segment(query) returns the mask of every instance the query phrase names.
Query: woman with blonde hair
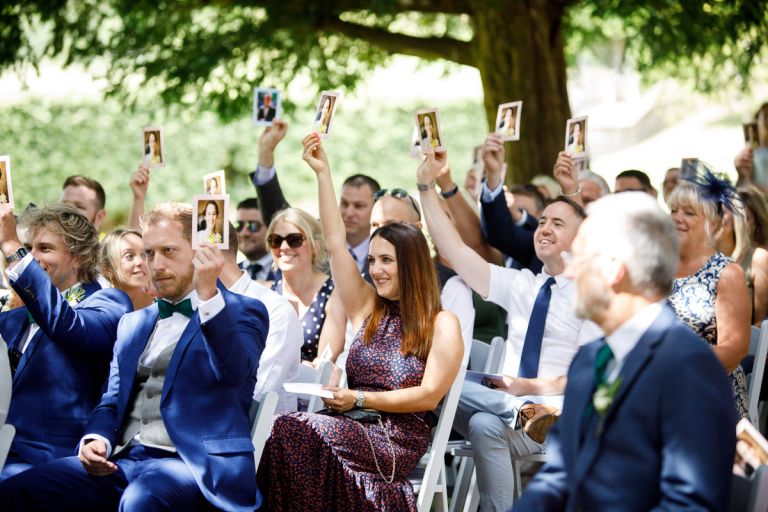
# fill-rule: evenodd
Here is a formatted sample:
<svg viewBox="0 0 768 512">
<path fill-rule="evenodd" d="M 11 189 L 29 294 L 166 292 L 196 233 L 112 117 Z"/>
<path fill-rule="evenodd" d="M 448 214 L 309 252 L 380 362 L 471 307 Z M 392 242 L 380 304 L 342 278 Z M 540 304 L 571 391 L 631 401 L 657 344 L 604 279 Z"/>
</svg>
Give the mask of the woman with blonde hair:
<svg viewBox="0 0 768 512">
<path fill-rule="evenodd" d="M 149 271 L 144 256 L 144 246 L 141 233 L 137 230 L 118 228 L 107 234 L 101 242 L 100 247 L 100 272 L 110 283 L 114 288 L 122 290 L 128 295 L 132 302 L 134 311 L 149 306 L 154 300 L 149 292 L 150 286 Z"/>
<path fill-rule="evenodd" d="M 700 163 L 694 181 L 681 181 L 668 198 L 671 215 L 676 224 L 680 247 L 677 275 L 668 301 L 680 319 L 711 346 L 730 378 L 736 409 L 742 418 L 747 414 L 746 378 L 743 370 L 739 364 L 746 355 L 749 348 L 751 308 L 744 272 L 733 260 L 716 250 L 714 236 L 723 221 L 724 211 L 729 211 L 734 216 L 739 214 L 734 205 L 738 200 L 734 187 L 728 181 L 716 178 L 706 166 Z"/>
<path fill-rule="evenodd" d="M 296 208 L 287 208 L 276 213 L 271 220 L 266 237 L 268 249 L 272 251 L 274 265 L 277 271 L 274 282 L 270 283 L 273 290 L 287 298 L 293 305 L 301 320 L 304 342 L 301 350 L 302 360 L 314 364 L 329 348 L 332 362 L 343 351 L 346 319 L 337 295 L 334 291 L 334 281 L 328 274 L 328 255 L 320 226 L 317 220 L 304 211 Z"/>
</svg>

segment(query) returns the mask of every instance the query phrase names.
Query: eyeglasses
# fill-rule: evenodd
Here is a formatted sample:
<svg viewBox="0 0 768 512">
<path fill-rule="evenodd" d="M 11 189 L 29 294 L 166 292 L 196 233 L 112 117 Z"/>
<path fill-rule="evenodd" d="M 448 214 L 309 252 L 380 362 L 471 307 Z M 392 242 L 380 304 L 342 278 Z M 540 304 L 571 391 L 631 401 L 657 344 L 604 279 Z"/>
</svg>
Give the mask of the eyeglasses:
<svg viewBox="0 0 768 512">
<path fill-rule="evenodd" d="M 291 233 L 284 236 L 278 235 L 274 233 L 268 236 L 267 240 L 271 248 L 276 249 L 281 248 L 283 241 L 287 242 L 289 247 L 295 249 L 299 247 L 303 244 L 305 240 L 305 236 L 300 233 Z"/>
<path fill-rule="evenodd" d="M 264 224 L 258 221 L 238 221 L 236 225 L 236 231 L 239 232 L 245 227 L 251 232 L 257 232 L 261 230 Z"/>
<path fill-rule="evenodd" d="M 406 190 L 399 188 L 394 188 L 392 189 L 381 189 L 377 191 L 374 195 L 374 203 L 384 196 L 390 196 L 402 200 L 407 200 L 413 208 L 417 214 L 419 222 L 421 219 L 421 213 L 419 208 L 413 197 L 410 196 Z"/>
</svg>

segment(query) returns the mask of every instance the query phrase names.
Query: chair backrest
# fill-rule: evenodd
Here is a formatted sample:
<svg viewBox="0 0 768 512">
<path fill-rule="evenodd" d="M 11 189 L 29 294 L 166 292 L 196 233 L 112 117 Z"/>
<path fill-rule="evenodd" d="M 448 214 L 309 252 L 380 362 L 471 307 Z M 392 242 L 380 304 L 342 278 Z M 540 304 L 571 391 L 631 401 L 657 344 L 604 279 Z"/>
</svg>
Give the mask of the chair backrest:
<svg viewBox="0 0 768 512">
<path fill-rule="evenodd" d="M 328 360 L 322 360 L 316 368 L 303 364 L 299 366 L 299 375 L 294 382 L 328 384 L 330 380 L 333 367 L 333 363 Z M 315 412 L 321 409 L 323 403 L 320 397 L 308 395 L 298 395 L 299 398 L 308 402 L 307 412 Z"/>
<path fill-rule="evenodd" d="M 0 470 L 1 472 L 6 461 L 7 456 L 9 452 L 11 444 L 15 434 L 15 428 L 10 424 L 6 424 L 1 426 L 0 427 Z"/>
<path fill-rule="evenodd" d="M 475 371 L 484 371 L 490 348 L 489 344 L 481 340 L 473 339 L 468 366 L 468 369 Z"/>
<path fill-rule="evenodd" d="M 729 512 L 765 512 L 768 508 L 768 466 L 762 464 L 748 479 L 734 474 L 733 476 L 730 501 Z"/>
<path fill-rule="evenodd" d="M 505 339 L 499 336 L 495 336 L 492 340 L 483 369 L 483 373 L 500 373 L 502 369 L 503 365 L 506 348 Z"/>
<path fill-rule="evenodd" d="M 4 340 L 0 336 L 0 427 L 4 424 L 7 418 L 11 399 L 12 385 L 12 377 L 8 355 L 7 346 Z"/>
<path fill-rule="evenodd" d="M 768 354 L 768 320 L 764 320 L 761 325 L 758 340 L 755 347 L 753 369 L 749 379 L 748 394 L 748 413 L 750 421 L 755 425 L 759 425 L 759 417 L 758 408 L 766 362 L 766 358 Z"/>
<path fill-rule="evenodd" d="M 258 468 L 263 451 L 267 440 L 270 435 L 273 417 L 278 403 L 278 394 L 274 391 L 268 391 L 262 398 L 261 402 L 253 402 L 256 407 L 256 412 L 251 429 L 251 436 L 254 447 L 254 455 L 256 470 Z"/>
<path fill-rule="evenodd" d="M 441 472 L 444 472 L 444 459 L 446 448 L 452 427 L 467 368 L 461 366 L 451 387 L 442 402 L 437 425 L 434 429 L 427 462 L 418 497 L 417 506 L 419 512 L 429 512 Z M 443 493 L 448 492 L 444 488 Z"/>
</svg>

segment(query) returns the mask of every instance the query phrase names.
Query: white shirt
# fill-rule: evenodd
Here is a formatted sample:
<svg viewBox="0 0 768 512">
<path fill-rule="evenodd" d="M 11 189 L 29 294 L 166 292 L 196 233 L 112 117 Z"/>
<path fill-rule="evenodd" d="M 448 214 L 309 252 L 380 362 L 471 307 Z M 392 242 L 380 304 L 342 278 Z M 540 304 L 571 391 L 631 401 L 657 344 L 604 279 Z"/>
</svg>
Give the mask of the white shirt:
<svg viewBox="0 0 768 512">
<path fill-rule="evenodd" d="M 147 366 L 151 365 L 166 348 L 178 342 L 190 319 L 178 312 L 174 312 L 172 316 L 164 319 L 158 319 L 154 329 L 149 339 L 140 364 Z M 200 301 L 194 290 L 183 299 L 189 298 L 192 303 L 192 307 L 198 311 L 201 324 L 206 323 L 221 311 L 226 306 L 221 292 L 217 290 L 216 295 L 205 301 Z M 91 433 L 83 436 L 80 442 L 80 450 L 85 441 L 96 439 L 103 441 L 107 447 L 106 458 L 110 458 L 112 451 L 111 443 L 101 435 Z M 137 435 L 132 442 L 140 441 Z"/>
<path fill-rule="evenodd" d="M 631 318 L 623 323 L 610 335 L 606 337 L 606 342 L 614 354 L 614 358 L 610 360 L 606 368 L 606 383 L 612 383 L 617 378 L 626 358 L 629 353 L 636 345 L 642 336 L 650 327 L 662 311 L 663 305 L 663 300 L 647 306 L 637 313 Z"/>
<path fill-rule="evenodd" d="M 359 271 L 362 272 L 364 268 L 368 258 L 369 244 L 370 242 L 368 238 L 365 238 L 361 243 L 356 246 L 351 246 L 348 242 L 346 245 L 348 250 L 353 254 L 358 267 Z"/>
<path fill-rule="evenodd" d="M 297 410 L 297 400 L 295 395 L 286 393 L 282 383 L 293 381 L 298 375 L 301 362 L 301 347 L 303 343 L 303 336 L 298 316 L 290 302 L 281 295 L 251 280 L 245 271 L 229 290 L 236 293 L 260 300 L 266 307 L 269 317 L 269 331 L 259 363 L 256 385 L 254 391 L 254 399 L 260 401 L 268 391 L 275 391 L 278 395 L 278 402 L 276 412 L 293 411 Z"/>
<path fill-rule="evenodd" d="M 560 273 L 555 279 L 544 329 L 538 373 L 538 377 L 552 378 L 566 375 L 569 366 L 579 347 L 602 336 L 602 330 L 592 322 L 577 318 L 574 312 L 575 286 L 571 281 Z M 507 310 L 508 336 L 506 343 L 506 353 L 502 373 L 512 376 L 517 375 L 525 337 L 536 296 L 540 288 L 549 277 L 545 272 L 535 275 L 527 269 L 519 270 L 490 265 L 490 283 L 488 300 L 499 305 Z"/>
<path fill-rule="evenodd" d="M 443 309 L 454 313 L 458 318 L 460 324 L 464 346 L 464 354 L 462 363 L 465 367 L 468 363 L 472 345 L 475 315 L 475 311 L 472 299 L 472 292 L 468 285 L 458 276 L 453 276 L 447 280 L 441 292 L 441 301 Z"/>
</svg>

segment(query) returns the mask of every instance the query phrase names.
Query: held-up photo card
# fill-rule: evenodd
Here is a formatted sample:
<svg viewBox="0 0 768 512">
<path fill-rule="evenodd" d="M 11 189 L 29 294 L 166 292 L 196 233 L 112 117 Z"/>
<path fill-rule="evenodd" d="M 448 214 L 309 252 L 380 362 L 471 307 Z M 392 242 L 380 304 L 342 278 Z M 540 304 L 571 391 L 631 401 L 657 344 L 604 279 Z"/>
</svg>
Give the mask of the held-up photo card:
<svg viewBox="0 0 768 512">
<path fill-rule="evenodd" d="M 680 167 L 679 179 L 687 179 L 695 177 L 697 173 L 699 159 L 695 157 L 688 157 L 682 159 Z"/>
<path fill-rule="evenodd" d="M 320 133 L 323 138 L 327 138 L 329 136 L 332 121 L 337 105 L 340 96 L 340 92 L 330 91 L 323 91 L 321 94 L 313 125 L 313 131 Z"/>
<path fill-rule="evenodd" d="M 587 133 L 587 116 L 573 118 L 568 120 L 566 125 L 565 146 L 565 151 L 569 152 L 573 160 L 588 158 Z"/>
<path fill-rule="evenodd" d="M 520 138 L 520 122 L 522 106 L 522 101 L 499 104 L 496 119 L 496 134 L 500 135 L 504 141 L 518 141 Z"/>
<path fill-rule="evenodd" d="M 426 154 L 429 146 L 436 150 L 440 150 L 445 149 L 442 137 L 440 130 L 439 115 L 438 109 L 432 108 L 419 110 L 415 113 L 416 123 L 422 153 Z"/>
<path fill-rule="evenodd" d="M 253 124 L 257 126 L 271 126 L 275 118 L 281 118 L 281 93 L 277 89 L 267 88 L 254 88 L 253 119 Z"/>
<path fill-rule="evenodd" d="M 142 135 L 142 157 L 144 162 L 151 167 L 156 166 L 161 166 L 165 165 L 165 148 L 162 133 L 162 128 L 158 127 L 143 128 Z"/>
<path fill-rule="evenodd" d="M 0 156 L 0 203 L 7 203 L 12 209 L 14 206 L 12 189 L 11 168 L 11 161 L 9 155 Z"/>
<path fill-rule="evenodd" d="M 744 137 L 746 145 L 747 145 L 753 149 L 757 148 L 759 144 L 758 131 L 758 126 L 756 122 L 752 122 L 748 123 L 743 123 L 743 129 Z"/>
<path fill-rule="evenodd" d="M 736 452 L 734 464 L 734 473 L 747 477 L 753 473 L 759 466 L 768 464 L 768 443 L 758 430 L 744 417 L 738 423 L 736 427 Z"/>
<path fill-rule="evenodd" d="M 203 193 L 207 195 L 222 195 L 227 194 L 226 187 L 224 170 L 219 170 L 203 176 L 204 191 Z"/>
<path fill-rule="evenodd" d="M 193 197 L 193 206 L 192 247 L 197 250 L 200 246 L 200 242 L 207 242 L 215 244 L 221 249 L 229 249 L 229 223 L 227 219 L 227 215 L 229 204 L 229 195 L 205 195 L 197 195 Z"/>
</svg>

